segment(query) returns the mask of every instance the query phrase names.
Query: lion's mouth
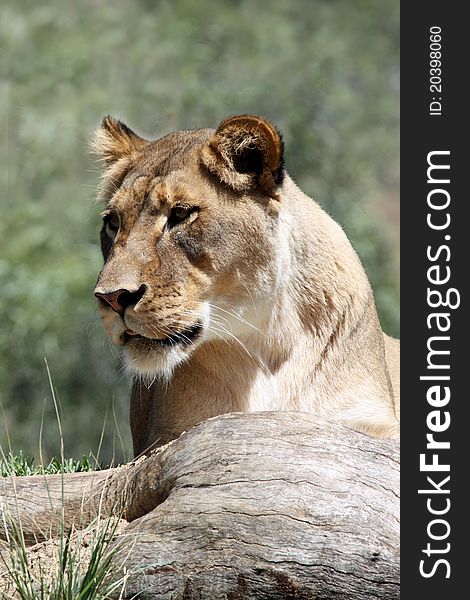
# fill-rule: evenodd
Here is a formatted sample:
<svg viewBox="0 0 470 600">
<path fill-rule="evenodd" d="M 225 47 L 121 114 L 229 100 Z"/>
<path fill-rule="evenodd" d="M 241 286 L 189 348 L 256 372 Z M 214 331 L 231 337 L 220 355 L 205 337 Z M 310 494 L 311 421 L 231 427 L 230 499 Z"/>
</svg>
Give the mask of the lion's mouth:
<svg viewBox="0 0 470 600">
<path fill-rule="evenodd" d="M 155 338 L 150 338 L 134 332 L 128 329 L 123 333 L 123 340 L 125 344 L 132 342 L 144 343 L 147 346 L 153 346 L 159 348 L 169 346 L 174 346 L 178 345 L 187 346 L 193 344 L 200 336 L 202 332 L 202 323 L 197 321 L 194 325 L 182 331 L 173 333 L 166 337 L 161 339 Z"/>
</svg>

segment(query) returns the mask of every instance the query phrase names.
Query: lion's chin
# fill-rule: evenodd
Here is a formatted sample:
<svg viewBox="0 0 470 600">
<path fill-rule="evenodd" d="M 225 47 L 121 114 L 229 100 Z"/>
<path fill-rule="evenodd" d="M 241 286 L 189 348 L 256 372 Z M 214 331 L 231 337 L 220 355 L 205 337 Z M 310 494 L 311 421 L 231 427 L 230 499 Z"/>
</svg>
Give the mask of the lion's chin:
<svg viewBox="0 0 470 600">
<path fill-rule="evenodd" d="M 120 335 L 120 340 L 123 345 L 124 363 L 126 371 L 131 375 L 147 382 L 153 382 L 157 377 L 169 381 L 175 368 L 189 357 L 192 351 L 204 338 L 205 328 L 202 320 L 196 322 L 185 330 L 179 332 L 175 332 L 163 339 L 149 338 L 128 329 Z"/>
<path fill-rule="evenodd" d="M 166 380 L 170 380 L 174 369 L 188 358 L 191 352 L 189 348 L 185 347 L 175 346 L 176 347 L 157 349 L 144 349 L 128 347 L 124 348 L 124 359 L 126 371 L 134 376 L 152 384 L 156 377 L 161 378 Z"/>
</svg>

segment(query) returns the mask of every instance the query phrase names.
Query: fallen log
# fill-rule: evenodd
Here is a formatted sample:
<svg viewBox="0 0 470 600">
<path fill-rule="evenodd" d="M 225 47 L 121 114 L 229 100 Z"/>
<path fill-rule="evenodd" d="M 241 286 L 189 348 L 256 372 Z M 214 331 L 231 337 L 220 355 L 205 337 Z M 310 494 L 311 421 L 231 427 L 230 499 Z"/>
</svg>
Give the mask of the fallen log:
<svg viewBox="0 0 470 600">
<path fill-rule="evenodd" d="M 14 515 L 33 530 L 27 532 L 33 540 L 63 509 L 67 523 L 80 517 L 82 524 L 97 514 L 121 510 L 129 523 L 117 541 L 128 541 L 125 564 L 129 577 L 126 593 L 129 598 L 139 592 L 139 598 L 271 599 L 334 599 L 399 598 L 399 467 L 397 442 L 374 439 L 306 413 L 225 414 L 200 424 L 146 458 L 111 471 L 47 477 L 48 493 L 44 493 L 45 477 L 14 478 L 0 483 L 0 504 L 12 506 Z M 50 489 L 55 490 L 52 503 Z M 20 503 L 11 502 L 16 495 Z"/>
</svg>

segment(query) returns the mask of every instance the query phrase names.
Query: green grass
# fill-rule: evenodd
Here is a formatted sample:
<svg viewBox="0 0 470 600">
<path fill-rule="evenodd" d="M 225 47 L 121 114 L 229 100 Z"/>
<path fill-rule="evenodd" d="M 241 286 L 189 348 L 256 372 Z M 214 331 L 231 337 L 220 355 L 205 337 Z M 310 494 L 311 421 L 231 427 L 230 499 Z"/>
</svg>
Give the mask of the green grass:
<svg viewBox="0 0 470 600">
<path fill-rule="evenodd" d="M 21 520 L 15 519 L 6 504 L 0 508 L 0 519 L 6 535 L 7 549 L 0 548 L 0 595 L 1 599 L 16 598 L 23 600 L 104 600 L 123 597 L 126 582 L 131 573 L 126 569 L 125 561 L 130 548 L 129 539 L 116 541 L 121 512 L 111 511 L 111 517 L 101 515 L 101 508 L 97 518 L 83 529 L 70 528 L 65 521 L 64 495 L 62 502 L 60 531 L 57 538 L 48 540 L 40 545 L 36 545 L 33 552 L 26 544 Z M 7 432 L 7 438 L 10 449 L 7 454 L 0 446 L 0 476 L 62 475 L 62 493 L 64 494 L 64 481 L 63 474 L 99 470 L 98 459 L 102 438 L 95 458 L 92 452 L 78 460 L 64 457 L 64 442 L 59 407 L 48 364 L 45 359 L 46 368 L 58 426 L 61 458 L 53 458 L 46 464 L 34 465 L 34 459 L 24 455 L 22 451 L 15 453 L 11 450 L 10 439 Z M 42 456 L 40 435 L 40 456 Z"/>
<path fill-rule="evenodd" d="M 16 598 L 23 600 L 104 600 L 122 597 L 127 579 L 131 573 L 126 572 L 124 562 L 126 554 L 123 542 L 116 542 L 119 517 L 115 515 L 109 518 L 99 517 L 82 530 L 65 529 L 63 518 L 58 538 L 48 540 L 42 544 L 43 551 L 36 546 L 32 553 L 26 543 L 21 525 L 6 509 L 0 515 L 5 527 L 7 547 L 0 555 L 0 595 L 1 599 Z M 101 468 L 91 453 L 80 460 L 52 458 L 47 465 L 34 465 L 34 458 L 25 457 L 21 451 L 17 454 L 10 452 L 0 457 L 0 475 L 4 477 L 72 473 L 96 470 Z"/>
<path fill-rule="evenodd" d="M 84 530 L 80 531 L 64 532 L 56 542 L 52 557 L 46 554 L 40 558 L 28 551 L 21 528 L 7 515 L 6 520 L 8 528 L 8 549 L 3 560 L 4 572 L 9 580 L 9 587 L 0 590 L 3 594 L 2 598 L 19 598 L 23 600 L 103 600 L 113 597 L 121 597 L 129 574 L 125 572 L 123 559 L 116 555 L 124 549 L 122 543 L 114 544 L 119 519 L 98 519 Z"/>
<path fill-rule="evenodd" d="M 86 471 L 99 471 L 100 467 L 96 462 L 92 455 L 84 456 L 79 460 L 72 458 L 61 460 L 55 457 L 51 459 L 47 465 L 34 465 L 34 459 L 23 455 L 21 450 L 17 455 L 10 452 L 0 459 L 0 476 L 5 477 L 28 475 L 56 475 L 59 473 L 78 473 Z"/>
<path fill-rule="evenodd" d="M 4 511 L 1 516 L 6 527 L 7 535 L 7 547 L 4 553 L 0 555 L 0 579 L 8 580 L 9 587 L 0 587 L 0 595 L 1 599 L 16 598 L 23 600 L 104 600 L 113 597 L 121 597 L 128 574 L 115 575 L 123 565 L 123 561 L 116 556 L 123 548 L 123 544 L 115 543 L 119 519 L 115 516 L 109 519 L 98 518 L 84 529 L 67 531 L 62 525 L 60 536 L 54 541 L 45 542 L 55 546 L 51 555 L 46 553 L 41 557 L 39 552 L 31 553 L 25 541 L 21 525 L 12 518 L 8 511 Z M 47 465 L 34 465 L 34 458 L 25 457 L 21 451 L 17 454 L 10 452 L 0 457 L 0 473 L 1 477 L 59 474 L 99 470 L 100 466 L 92 455 L 83 456 L 81 460 L 52 458 Z"/>
<path fill-rule="evenodd" d="M 52 474 L 83 472 L 101 469 L 91 454 L 87 456 L 85 455 L 79 460 L 71 458 L 62 460 L 53 457 L 47 465 L 34 465 L 34 458 L 27 457 L 23 455 L 22 450 L 17 454 L 9 453 L 0 458 L 0 476 L 4 477 L 13 476 L 47 475 Z"/>
</svg>

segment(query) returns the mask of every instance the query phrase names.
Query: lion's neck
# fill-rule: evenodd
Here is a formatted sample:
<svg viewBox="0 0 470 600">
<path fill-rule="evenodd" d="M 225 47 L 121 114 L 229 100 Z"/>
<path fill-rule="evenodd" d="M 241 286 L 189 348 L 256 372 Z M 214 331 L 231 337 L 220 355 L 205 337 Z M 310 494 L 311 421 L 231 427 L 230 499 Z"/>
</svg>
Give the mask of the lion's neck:
<svg viewBox="0 0 470 600">
<path fill-rule="evenodd" d="M 368 337 L 375 337 L 381 342 L 382 333 L 378 322 L 370 284 L 357 256 L 341 228 L 309 198 L 300 191 L 292 181 L 287 181 L 289 202 L 280 217 L 277 272 L 268 310 L 264 309 L 263 320 L 258 326 L 262 333 L 250 332 L 245 341 L 269 368 L 276 368 L 279 363 L 295 355 L 299 347 L 307 354 L 310 368 L 314 370 L 325 368 L 331 371 L 336 368 L 335 359 L 344 359 L 345 348 L 342 348 L 342 357 L 336 356 L 334 349 L 355 331 Z"/>
<path fill-rule="evenodd" d="M 233 410 L 262 410 L 281 409 L 302 410 L 339 418 L 345 422 L 355 422 L 359 403 L 363 414 L 374 413 L 373 421 L 386 421 L 390 415 L 390 383 L 385 363 L 383 337 L 368 279 L 358 258 L 341 228 L 309 198 L 296 188 L 289 190 L 289 201 L 281 218 L 277 274 L 271 288 L 272 294 L 259 304 L 263 308 L 257 313 L 245 314 L 245 320 L 250 322 L 255 328 L 234 325 L 235 339 L 230 340 L 231 351 L 220 345 L 220 357 L 216 362 L 208 357 L 207 364 L 218 365 L 211 375 L 219 380 L 223 389 L 230 390 Z"/>
</svg>

